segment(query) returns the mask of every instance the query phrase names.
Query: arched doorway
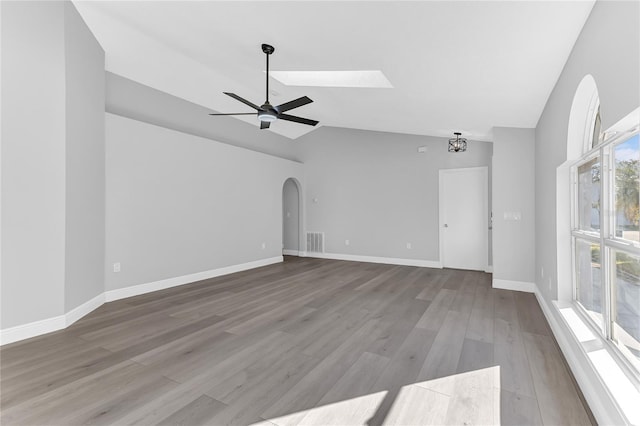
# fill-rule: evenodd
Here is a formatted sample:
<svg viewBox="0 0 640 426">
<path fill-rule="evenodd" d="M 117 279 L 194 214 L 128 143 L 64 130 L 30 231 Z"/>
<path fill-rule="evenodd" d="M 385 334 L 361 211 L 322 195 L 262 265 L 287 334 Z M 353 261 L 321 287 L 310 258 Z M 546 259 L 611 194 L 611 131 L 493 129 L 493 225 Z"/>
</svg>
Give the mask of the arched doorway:
<svg viewBox="0 0 640 426">
<path fill-rule="evenodd" d="M 283 185 L 283 194 L 282 198 L 283 206 L 282 213 L 283 211 L 283 235 L 282 239 L 283 243 L 283 255 L 299 256 L 304 249 L 300 246 L 301 236 L 301 225 L 302 221 L 301 214 L 301 189 L 298 181 L 293 178 L 288 178 Z"/>
</svg>

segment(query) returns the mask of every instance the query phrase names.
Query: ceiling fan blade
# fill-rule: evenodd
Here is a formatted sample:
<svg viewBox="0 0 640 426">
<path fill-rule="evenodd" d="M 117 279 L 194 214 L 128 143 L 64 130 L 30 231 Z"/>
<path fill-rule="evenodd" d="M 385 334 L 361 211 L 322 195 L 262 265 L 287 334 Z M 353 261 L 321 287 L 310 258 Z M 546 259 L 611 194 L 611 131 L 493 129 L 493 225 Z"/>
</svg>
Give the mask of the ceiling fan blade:
<svg viewBox="0 0 640 426">
<path fill-rule="evenodd" d="M 279 112 L 284 112 L 313 102 L 311 99 L 306 96 L 304 96 L 299 98 L 283 104 L 276 106 L 275 109 Z"/>
<path fill-rule="evenodd" d="M 257 110 L 261 110 L 261 108 L 260 107 L 245 99 L 233 93 L 227 92 L 222 92 L 225 94 L 249 106 Z"/>
<path fill-rule="evenodd" d="M 251 112 L 253 113 L 211 113 L 207 115 L 215 116 L 219 116 L 234 115 L 254 115 L 258 114 L 255 112 Z"/>
<path fill-rule="evenodd" d="M 290 115 L 286 114 L 280 114 L 279 113 L 278 118 L 283 120 L 290 121 L 313 126 L 317 125 L 319 122 L 315 120 L 308 119 Z"/>
<path fill-rule="evenodd" d="M 270 126 L 270 122 L 265 121 L 261 121 L 260 129 L 268 129 Z"/>
</svg>

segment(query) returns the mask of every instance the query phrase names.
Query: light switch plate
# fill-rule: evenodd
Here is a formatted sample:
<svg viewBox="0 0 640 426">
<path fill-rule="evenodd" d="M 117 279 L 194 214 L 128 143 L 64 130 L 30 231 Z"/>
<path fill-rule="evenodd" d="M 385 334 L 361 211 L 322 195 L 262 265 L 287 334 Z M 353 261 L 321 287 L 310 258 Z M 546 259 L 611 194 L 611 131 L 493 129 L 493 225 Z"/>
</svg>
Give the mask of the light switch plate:
<svg viewBox="0 0 640 426">
<path fill-rule="evenodd" d="M 522 216 L 521 212 L 507 211 L 506 210 L 503 214 L 504 220 L 511 221 L 520 221 Z"/>
</svg>

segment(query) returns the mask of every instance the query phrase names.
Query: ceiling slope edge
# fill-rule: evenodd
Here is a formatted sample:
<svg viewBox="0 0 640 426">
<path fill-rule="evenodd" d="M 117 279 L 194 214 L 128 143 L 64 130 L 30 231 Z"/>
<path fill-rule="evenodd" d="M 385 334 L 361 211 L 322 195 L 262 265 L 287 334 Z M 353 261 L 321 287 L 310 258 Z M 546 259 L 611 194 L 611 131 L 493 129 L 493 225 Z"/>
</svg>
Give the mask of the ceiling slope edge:
<svg viewBox="0 0 640 426">
<path fill-rule="evenodd" d="M 223 91 L 233 88 L 238 91 L 242 90 L 243 84 L 220 74 L 197 61 L 171 48 L 94 6 L 90 2 L 74 1 L 74 5 L 105 51 L 105 70 L 210 109 L 214 112 L 224 112 L 238 109 L 234 101 L 223 95 Z M 270 131 L 290 139 L 295 139 L 314 130 L 306 126 L 274 127 Z M 258 124 L 257 118 L 248 116 L 233 117 L 254 125 Z M 212 82 L 203 88 L 202 81 Z"/>
</svg>

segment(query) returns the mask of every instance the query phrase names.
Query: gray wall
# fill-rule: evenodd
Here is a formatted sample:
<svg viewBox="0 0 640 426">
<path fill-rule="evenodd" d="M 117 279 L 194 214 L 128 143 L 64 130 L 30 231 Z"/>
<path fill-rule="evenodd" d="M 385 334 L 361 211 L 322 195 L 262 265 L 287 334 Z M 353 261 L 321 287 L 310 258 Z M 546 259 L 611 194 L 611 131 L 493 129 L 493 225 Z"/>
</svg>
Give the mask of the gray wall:
<svg viewBox="0 0 640 426">
<path fill-rule="evenodd" d="M 326 252 L 332 253 L 433 261 L 439 261 L 438 186 L 438 169 L 484 166 L 491 166 L 492 143 L 470 141 L 467 153 L 447 153 L 447 140 L 442 138 L 406 135 L 327 127 L 323 127 L 300 138 L 302 159 L 305 164 L 305 186 L 306 228 L 310 231 L 326 232 Z M 419 146 L 427 146 L 427 153 L 417 153 Z M 412 243 L 412 249 L 407 249 L 406 243 Z M 350 245 L 344 245 L 348 238 Z"/>
<path fill-rule="evenodd" d="M 586 74 L 592 74 L 596 82 L 601 102 L 602 130 L 606 129 L 640 105 L 640 32 L 638 22 L 640 2 L 608 2 L 598 1 L 595 5 L 579 37 L 560 77 L 547 103 L 536 128 L 535 156 L 536 242 L 536 281 L 540 290 L 548 301 L 557 297 L 558 285 L 556 274 L 556 168 L 567 159 L 567 134 L 569 114 L 574 96 L 579 83 Z M 543 267 L 545 272 L 544 279 L 541 273 Z"/>
<path fill-rule="evenodd" d="M 300 228 L 299 205 L 300 196 L 298 188 L 296 184 L 292 179 L 288 179 L 284 184 L 283 189 L 283 248 L 286 250 L 290 250 L 299 251 L 300 238 L 299 233 Z"/>
<path fill-rule="evenodd" d="M 515 281 L 535 283 L 535 198 L 534 169 L 535 133 L 534 129 L 507 128 L 494 128 L 492 197 L 493 209 L 493 279 Z M 505 219 L 505 213 L 520 213 L 521 220 Z"/>
<path fill-rule="evenodd" d="M 118 75 L 106 72 L 106 111 L 112 113 L 185 133 L 203 137 L 236 146 L 297 161 L 299 158 L 296 141 L 286 138 L 267 130 L 260 130 L 257 123 L 252 125 L 234 118 L 221 116 L 213 117 L 207 115 L 214 111 Z M 245 111 L 246 107 L 239 106 L 238 111 Z"/>
<path fill-rule="evenodd" d="M 2 2 L 2 236 L 2 329 L 62 315 L 103 292 L 104 282 L 104 53 L 70 2 Z"/>
<path fill-rule="evenodd" d="M 2 56 L 2 191 L 2 216 L 1 315 L 2 329 L 59 315 L 64 312 L 65 196 L 65 107 L 64 8 L 61 2 L 1 2 L 2 14 L 1 52 Z"/>
<path fill-rule="evenodd" d="M 302 164 L 111 114 L 106 114 L 106 289 L 111 290 L 282 255 L 282 187 L 287 178 L 294 177 L 303 183 Z M 112 265 L 121 262 L 121 272 L 115 274 Z"/>
<path fill-rule="evenodd" d="M 72 4 L 65 2 L 66 122 L 66 242 L 65 277 L 65 310 L 68 311 L 104 292 L 105 201 L 105 155 L 104 116 L 105 92 L 104 52 Z"/>
</svg>

